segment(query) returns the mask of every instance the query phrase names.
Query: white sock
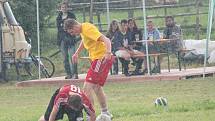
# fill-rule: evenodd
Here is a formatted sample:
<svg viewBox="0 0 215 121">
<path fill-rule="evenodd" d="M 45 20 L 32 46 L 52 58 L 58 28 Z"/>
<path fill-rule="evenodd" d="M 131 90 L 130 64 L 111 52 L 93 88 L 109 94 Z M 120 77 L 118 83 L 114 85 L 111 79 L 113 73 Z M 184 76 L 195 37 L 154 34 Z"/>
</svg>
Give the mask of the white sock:
<svg viewBox="0 0 215 121">
<path fill-rule="evenodd" d="M 110 113 L 109 112 L 107 108 L 102 108 L 101 111 L 101 113 L 106 114 Z"/>
</svg>

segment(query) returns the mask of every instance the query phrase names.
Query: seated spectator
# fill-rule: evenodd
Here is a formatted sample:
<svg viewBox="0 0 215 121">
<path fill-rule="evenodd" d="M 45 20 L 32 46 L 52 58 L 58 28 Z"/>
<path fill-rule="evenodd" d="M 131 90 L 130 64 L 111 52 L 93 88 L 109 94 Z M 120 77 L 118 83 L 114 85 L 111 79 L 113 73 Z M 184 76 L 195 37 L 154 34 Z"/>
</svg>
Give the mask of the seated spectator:
<svg viewBox="0 0 215 121">
<path fill-rule="evenodd" d="M 142 45 L 143 47 L 142 43 L 136 43 L 133 41 L 138 41 L 142 40 L 142 36 L 143 38 L 141 30 L 139 30 L 134 19 L 129 19 L 128 22 L 128 33 L 130 34 L 131 38 L 131 40 L 132 48 L 136 50 L 141 51 L 142 49 Z M 143 73 L 141 71 L 143 60 L 142 58 L 132 58 L 133 62 L 134 62 L 135 68 L 134 73 L 133 71 L 132 75 L 142 75 Z"/>
<path fill-rule="evenodd" d="M 124 76 L 128 76 L 130 75 L 128 70 L 129 70 L 128 64 L 129 66 L 131 56 L 131 52 L 129 48 L 130 41 L 128 40 L 130 40 L 129 35 L 127 31 L 128 25 L 127 20 L 122 20 L 120 24 L 120 31 L 119 31 L 115 34 L 113 39 L 114 45 L 112 48 L 114 49 L 115 53 L 116 56 L 120 58 L 119 59 L 122 64 L 123 68 L 123 73 L 126 75 Z"/>
<path fill-rule="evenodd" d="M 119 31 L 119 27 L 118 22 L 117 20 L 113 20 L 110 24 L 110 26 L 106 35 L 111 41 L 112 45 L 112 53 L 114 54 L 115 53 L 115 49 L 113 48 L 114 42 L 113 44 L 114 34 L 116 34 L 117 31 Z M 118 74 L 118 60 L 117 58 L 113 64 L 113 72 L 114 76 L 116 74 Z"/>
<path fill-rule="evenodd" d="M 148 21 L 147 24 L 147 39 L 149 40 L 153 40 L 157 41 L 160 40 L 160 34 L 159 30 L 155 27 L 152 21 Z"/>
<path fill-rule="evenodd" d="M 113 47 L 115 50 L 115 54 L 119 59 L 121 62 L 123 67 L 123 71 L 125 75 L 126 76 L 130 76 L 129 71 L 128 72 L 129 68 L 128 66 L 130 62 L 130 58 L 135 54 L 141 53 L 142 55 L 142 53 L 136 50 L 133 50 L 132 46 L 131 45 L 131 37 L 128 32 L 128 24 L 127 20 L 123 19 L 120 24 L 121 26 L 120 31 L 117 32 L 114 36 L 113 40 L 114 44 Z"/>
<path fill-rule="evenodd" d="M 160 34 L 159 30 L 155 27 L 152 21 L 148 21 L 147 24 L 147 40 L 151 40 L 148 42 L 148 50 L 149 54 L 156 53 L 158 53 L 160 49 L 160 46 L 154 45 L 155 44 L 151 41 L 159 41 L 160 39 Z M 156 65 L 158 65 L 157 61 L 155 61 L 155 64 L 154 69 L 153 67 L 152 72 L 156 72 L 157 71 L 157 67 Z M 147 63 L 146 60 L 144 64 L 146 67 Z M 145 45 L 144 47 L 144 52 L 145 50 Z"/>
<path fill-rule="evenodd" d="M 172 41 L 170 43 L 170 48 L 167 48 L 171 50 L 170 51 L 174 53 L 178 51 L 184 47 L 183 41 L 182 38 L 182 31 L 180 27 L 181 26 L 176 25 L 175 21 L 174 20 L 173 16 L 167 16 L 165 19 L 166 24 L 166 28 L 164 29 L 163 36 L 164 39 L 172 39 Z"/>
<path fill-rule="evenodd" d="M 153 42 L 154 41 L 159 41 L 160 39 L 160 35 L 159 31 L 154 25 L 152 21 L 148 21 L 147 24 L 147 35 L 146 39 L 149 40 L 151 40 L 147 42 L 148 46 L 148 50 L 149 54 L 156 53 L 157 51 L 157 49 Z M 143 46 L 143 50 L 146 54 L 146 45 L 144 42 Z"/>
</svg>

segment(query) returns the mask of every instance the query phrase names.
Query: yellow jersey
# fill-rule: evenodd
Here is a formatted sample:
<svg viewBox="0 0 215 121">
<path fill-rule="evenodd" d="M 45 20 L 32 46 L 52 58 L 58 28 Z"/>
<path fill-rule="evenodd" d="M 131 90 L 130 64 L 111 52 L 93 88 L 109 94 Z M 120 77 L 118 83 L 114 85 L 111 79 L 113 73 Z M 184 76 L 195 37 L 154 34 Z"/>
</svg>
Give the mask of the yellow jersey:
<svg viewBox="0 0 215 121">
<path fill-rule="evenodd" d="M 91 60 L 100 59 L 102 59 L 106 51 L 106 48 L 104 42 L 100 41 L 97 40 L 103 35 L 99 32 L 99 31 L 93 24 L 89 23 L 82 23 L 81 27 L 82 29 L 81 34 L 80 34 L 82 38 L 82 41 L 84 46 L 87 50 L 89 52 L 89 56 Z"/>
</svg>

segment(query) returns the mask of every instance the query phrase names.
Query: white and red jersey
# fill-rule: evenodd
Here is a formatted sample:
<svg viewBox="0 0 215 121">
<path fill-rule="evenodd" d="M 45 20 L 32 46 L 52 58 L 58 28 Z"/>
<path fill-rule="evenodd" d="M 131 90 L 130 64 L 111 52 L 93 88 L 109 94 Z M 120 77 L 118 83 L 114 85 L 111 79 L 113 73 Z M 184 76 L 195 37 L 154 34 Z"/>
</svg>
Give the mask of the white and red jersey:
<svg viewBox="0 0 215 121">
<path fill-rule="evenodd" d="M 83 104 L 86 112 L 87 114 L 89 110 L 90 111 L 95 112 L 93 107 L 90 101 L 86 95 L 85 96 L 84 92 L 81 91 L 80 88 L 74 85 L 66 85 L 62 87 L 59 91 L 59 92 L 56 97 L 54 103 L 54 105 L 58 108 L 61 106 L 59 105 L 63 105 L 67 106 L 68 104 L 68 100 L 69 96 L 70 96 L 75 94 L 80 96 L 83 102 Z"/>
</svg>

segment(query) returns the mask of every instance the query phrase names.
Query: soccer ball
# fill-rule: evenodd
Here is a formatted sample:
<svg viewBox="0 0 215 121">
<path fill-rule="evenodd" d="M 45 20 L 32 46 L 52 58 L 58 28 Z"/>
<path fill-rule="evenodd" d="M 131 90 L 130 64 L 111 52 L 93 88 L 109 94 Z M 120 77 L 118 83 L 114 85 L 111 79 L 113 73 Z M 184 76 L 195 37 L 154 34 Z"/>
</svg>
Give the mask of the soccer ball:
<svg viewBox="0 0 215 121">
<path fill-rule="evenodd" d="M 156 99 L 155 100 L 154 102 L 155 106 L 167 106 L 168 105 L 167 100 L 167 99 L 163 97 L 160 97 Z"/>
<path fill-rule="evenodd" d="M 111 117 L 106 114 L 101 114 L 97 116 L 96 121 L 111 121 Z"/>
</svg>

